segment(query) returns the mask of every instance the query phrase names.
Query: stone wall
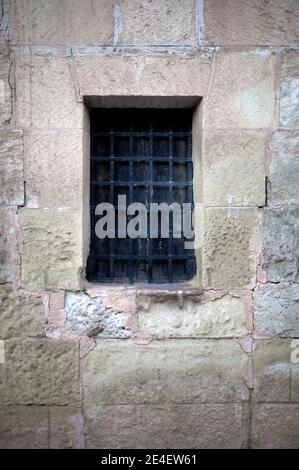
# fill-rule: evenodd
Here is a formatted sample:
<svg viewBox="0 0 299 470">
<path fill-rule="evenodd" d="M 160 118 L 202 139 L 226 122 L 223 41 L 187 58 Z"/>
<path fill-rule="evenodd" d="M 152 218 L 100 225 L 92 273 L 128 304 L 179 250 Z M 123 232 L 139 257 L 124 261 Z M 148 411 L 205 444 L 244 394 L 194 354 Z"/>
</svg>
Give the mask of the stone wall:
<svg viewBox="0 0 299 470">
<path fill-rule="evenodd" d="M 0 15 L 0 337 L 5 347 L 5 362 L 0 365 L 0 447 L 69 448 L 210 448 L 299 447 L 299 367 L 294 338 L 299 338 L 299 108 L 298 2 L 294 0 L 84 0 L 84 9 L 80 0 L 1 0 Z M 193 141 L 197 167 L 193 190 L 202 209 L 198 277 L 189 285 L 176 288 L 117 287 L 88 285 L 84 277 L 88 240 L 89 122 L 87 105 L 142 102 L 146 106 L 154 102 L 176 102 L 183 103 L 200 98 Z"/>
</svg>

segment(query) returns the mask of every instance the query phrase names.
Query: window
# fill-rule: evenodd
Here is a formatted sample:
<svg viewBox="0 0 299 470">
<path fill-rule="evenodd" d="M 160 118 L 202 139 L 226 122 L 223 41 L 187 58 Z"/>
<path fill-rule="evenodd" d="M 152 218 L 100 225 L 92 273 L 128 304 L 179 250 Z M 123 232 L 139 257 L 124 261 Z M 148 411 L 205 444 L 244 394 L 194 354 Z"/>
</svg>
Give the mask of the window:
<svg viewBox="0 0 299 470">
<path fill-rule="evenodd" d="M 90 189 L 90 208 L 91 224 L 90 251 L 87 266 L 87 280 L 95 282 L 129 282 L 170 283 L 184 281 L 192 278 L 196 270 L 194 250 L 186 248 L 186 234 L 182 228 L 179 234 L 174 225 L 174 211 L 169 211 L 169 235 L 166 239 L 162 229 L 161 214 L 159 214 L 156 236 L 152 237 L 150 211 L 154 204 L 166 203 L 169 207 L 172 203 L 185 204 L 193 209 L 193 196 L 192 179 L 193 175 L 192 156 L 192 109 L 136 109 L 91 109 L 91 166 Z M 99 203 L 110 203 L 115 209 L 115 216 L 116 222 L 121 215 L 117 200 L 119 195 L 126 196 L 126 208 L 133 203 L 142 203 L 146 211 L 146 233 L 135 238 L 120 233 L 119 224 L 115 222 L 115 237 L 99 238 L 96 232 L 97 223 L 102 216 L 94 214 Z M 133 214 L 125 216 L 127 225 L 134 218 Z"/>
</svg>

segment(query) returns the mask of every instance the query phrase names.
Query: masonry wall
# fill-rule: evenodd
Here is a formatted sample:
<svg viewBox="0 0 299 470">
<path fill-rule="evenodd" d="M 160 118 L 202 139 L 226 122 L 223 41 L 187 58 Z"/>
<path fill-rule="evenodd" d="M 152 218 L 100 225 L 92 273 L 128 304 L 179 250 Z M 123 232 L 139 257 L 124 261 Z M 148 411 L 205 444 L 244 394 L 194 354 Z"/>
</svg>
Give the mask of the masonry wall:
<svg viewBox="0 0 299 470">
<path fill-rule="evenodd" d="M 295 338 L 299 338 L 299 107 L 298 4 L 297 0 L 84 0 L 84 8 L 78 0 L 1 0 L 0 93 L 0 340 L 4 340 L 5 360 L 0 366 L 0 446 L 46 448 L 210 448 L 299 447 L 299 366 Z M 153 103 L 174 103 L 177 95 L 183 103 L 201 98 L 194 129 L 193 147 L 197 157 L 194 189 L 201 212 L 198 235 L 203 245 L 198 251 L 198 276 L 192 283 L 177 288 L 89 285 L 84 278 L 88 243 L 89 120 L 88 106 L 139 100 L 145 106 Z"/>
</svg>

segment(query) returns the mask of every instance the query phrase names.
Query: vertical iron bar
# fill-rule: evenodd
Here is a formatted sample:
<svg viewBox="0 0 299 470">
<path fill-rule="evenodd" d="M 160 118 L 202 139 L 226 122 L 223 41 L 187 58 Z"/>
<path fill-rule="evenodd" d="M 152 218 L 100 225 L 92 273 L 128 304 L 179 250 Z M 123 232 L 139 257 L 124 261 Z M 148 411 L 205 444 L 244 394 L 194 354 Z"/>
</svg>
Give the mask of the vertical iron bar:
<svg viewBox="0 0 299 470">
<path fill-rule="evenodd" d="M 153 201 L 153 125 L 152 120 L 150 115 L 149 128 L 149 176 L 148 193 L 148 197 L 149 211 L 150 209 L 150 205 Z M 153 242 L 150 236 L 150 223 L 149 212 L 148 215 L 148 271 L 148 283 L 153 283 Z"/>
<path fill-rule="evenodd" d="M 168 282 L 172 284 L 173 278 L 173 265 L 172 261 L 174 248 L 173 247 L 173 212 L 169 210 L 169 227 L 168 250 Z M 172 126 L 170 123 L 169 138 L 169 190 L 168 203 L 170 206 L 173 202 L 173 137 Z"/>
<path fill-rule="evenodd" d="M 133 136 L 133 123 L 134 122 L 130 121 L 129 128 L 130 131 L 129 136 L 129 202 L 128 206 L 129 205 L 134 202 L 133 199 L 133 184 L 132 184 L 134 177 L 133 179 L 134 174 L 133 161 L 133 147 L 134 143 Z M 133 263 L 133 239 L 130 239 L 129 242 L 130 249 L 130 253 L 131 257 L 129 263 L 129 283 L 132 284 L 134 280 Z"/>
<path fill-rule="evenodd" d="M 114 138 L 113 127 L 111 127 L 110 130 L 110 154 L 109 175 L 110 185 L 109 194 L 109 198 L 110 202 L 114 207 L 114 192 L 115 188 L 114 181 L 115 170 L 114 165 Z M 113 281 L 114 277 L 114 239 L 110 237 L 109 242 L 109 264 L 110 280 Z"/>
</svg>

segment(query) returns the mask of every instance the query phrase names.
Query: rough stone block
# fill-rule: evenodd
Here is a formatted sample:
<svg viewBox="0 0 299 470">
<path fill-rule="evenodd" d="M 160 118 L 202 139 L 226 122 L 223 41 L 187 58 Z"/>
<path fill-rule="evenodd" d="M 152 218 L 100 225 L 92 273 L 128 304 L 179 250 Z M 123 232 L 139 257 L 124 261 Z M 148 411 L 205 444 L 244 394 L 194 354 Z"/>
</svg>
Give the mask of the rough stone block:
<svg viewBox="0 0 299 470">
<path fill-rule="evenodd" d="M 136 106 L 136 98 L 142 97 L 142 103 L 144 107 L 151 107 L 151 97 L 172 97 L 172 107 L 176 107 L 175 97 L 198 97 L 206 96 L 210 77 L 213 57 L 212 52 L 200 52 L 195 55 L 179 54 L 156 54 L 151 56 L 147 54 L 137 53 L 133 55 L 116 55 L 110 56 L 102 54 L 84 55 L 77 55 L 75 50 L 73 61 L 74 71 L 78 81 L 78 87 L 82 96 L 91 97 L 111 97 L 116 96 L 115 103 L 119 106 L 120 101 L 119 97 L 127 96 L 135 99 L 124 106 Z M 100 107 L 103 103 L 100 99 L 94 103 Z"/>
<path fill-rule="evenodd" d="M 138 323 L 142 332 L 149 333 L 156 337 L 213 337 L 217 338 L 226 337 L 236 337 L 248 334 L 246 326 L 245 307 L 243 303 L 240 299 L 227 295 L 227 296 L 203 303 L 190 300 L 186 300 L 181 308 L 176 301 L 154 302 L 144 306 L 139 306 L 137 311 L 138 315 Z"/>
<path fill-rule="evenodd" d="M 0 125 L 2 125 L 9 122 L 11 115 L 12 106 L 11 105 L 11 89 L 9 83 L 9 72 L 10 74 L 11 61 L 9 56 L 8 49 L 0 46 Z"/>
<path fill-rule="evenodd" d="M 299 131 L 280 131 L 275 132 L 271 143 L 271 147 L 272 156 L 269 168 L 268 193 L 268 198 L 270 206 L 291 205 L 299 205 Z"/>
<path fill-rule="evenodd" d="M 299 404 L 259 404 L 253 408 L 252 429 L 252 447 L 262 449 L 298 449 L 299 445 L 299 435 L 298 431 L 299 427 Z"/>
<path fill-rule="evenodd" d="M 276 60 L 275 56 L 268 51 L 261 52 L 254 50 L 245 52 L 233 51 L 223 51 L 216 53 L 215 70 L 213 81 L 211 81 L 209 94 L 204 105 L 204 117 L 203 124 L 205 128 L 212 127 L 222 129 L 253 129 L 268 128 L 272 126 L 274 117 L 275 105 L 275 68 Z"/>
<path fill-rule="evenodd" d="M 298 306 L 299 302 L 299 285 L 286 286 L 284 285 L 271 285 L 273 286 L 262 287 L 254 293 L 255 307 L 255 327 L 257 332 L 273 336 L 292 337 L 299 337 L 299 310 Z"/>
<path fill-rule="evenodd" d="M 31 118 L 31 123 L 32 127 L 42 129 L 48 128 L 55 129 L 83 129 L 83 104 L 77 102 L 76 91 L 76 83 L 70 67 L 70 59 L 66 57 L 44 56 L 33 55 L 31 58 L 31 96 L 27 103 L 32 108 L 28 112 Z"/>
<path fill-rule="evenodd" d="M 253 209 L 235 209 L 209 209 L 205 210 L 204 223 L 204 246 L 203 277 L 205 286 L 213 288 L 242 288 L 250 286 L 255 275 L 256 269 L 256 255 L 255 251 L 257 235 L 257 210 Z"/>
<path fill-rule="evenodd" d="M 125 327 L 125 317 L 121 311 L 106 307 L 101 297 L 91 298 L 84 293 L 75 293 L 67 292 L 65 300 L 66 324 L 73 330 L 80 333 L 99 338 L 126 338 L 132 336 L 132 332 Z"/>
<path fill-rule="evenodd" d="M 134 405 L 97 406 L 88 409 L 86 424 L 88 448 L 126 448 L 130 449 L 139 448 L 167 449 L 226 448 L 240 448 L 247 447 L 248 437 L 248 413 L 246 405 L 236 404 L 185 404 L 183 405 L 156 405 L 152 406 Z"/>
<path fill-rule="evenodd" d="M 91 351 L 84 360 L 83 371 L 84 399 L 86 407 L 96 407 L 100 405 L 125 404 L 127 405 L 140 404 L 220 402 L 238 402 L 248 399 L 248 391 L 243 378 L 243 370 L 247 362 L 247 355 L 235 340 L 181 340 L 166 342 L 158 341 L 143 345 L 137 345 L 129 340 L 119 341 L 115 340 L 103 341 L 97 341 L 96 348 Z"/>
<path fill-rule="evenodd" d="M 266 146 L 265 137 L 262 133 L 243 131 L 239 132 L 231 131 L 214 131 L 205 133 L 204 138 L 203 169 L 203 199 L 205 206 L 263 206 L 265 203 L 265 150 Z"/>
<path fill-rule="evenodd" d="M 299 252 L 298 236 L 299 224 L 299 207 L 283 207 L 279 209 L 265 209 L 263 213 L 261 237 L 262 243 L 262 268 L 266 271 L 267 277 L 270 282 L 295 281 L 299 281 L 299 272 L 298 268 Z"/>
<path fill-rule="evenodd" d="M 57 406 L 49 408 L 50 422 L 50 449 L 73 449 L 84 448 L 83 416 L 82 417 L 80 408 L 70 407 L 66 407 Z"/>
<path fill-rule="evenodd" d="M 48 407 L 40 406 L 0 406 L 0 449 L 24 449 L 49 448 L 49 414 Z"/>
<path fill-rule="evenodd" d="M 284 126 L 298 126 L 299 122 L 299 109 L 298 105 L 299 95 L 299 61 L 298 50 L 287 50 L 282 53 L 281 60 L 281 70 L 280 93 L 280 123 Z"/>
<path fill-rule="evenodd" d="M 59 405 L 71 404 L 77 402 L 79 397 L 79 378 L 78 374 L 79 360 L 79 353 L 77 344 L 70 342 L 44 340 L 22 339 L 10 339 L 5 341 L 5 363 L 1 365 L 0 386 L 0 394 L 1 404 L 6 405 L 14 404 Z"/>
<path fill-rule="evenodd" d="M 63 207 L 78 209 L 82 208 L 83 194 L 83 152 L 82 135 L 80 131 L 59 132 L 36 132 L 32 131 L 25 139 L 25 149 L 26 204 L 27 206 L 52 208 Z"/>
<path fill-rule="evenodd" d="M 21 213 L 22 249 L 22 281 L 25 286 L 32 289 L 52 288 L 69 289 L 77 289 L 79 285 L 79 275 L 82 268 L 82 213 L 78 210 L 67 209 L 63 210 L 45 209 L 32 209 L 22 208 Z"/>
<path fill-rule="evenodd" d="M 279 402 L 298 401 L 299 397 L 297 385 L 299 376 L 299 364 L 292 364 L 291 359 L 292 348 L 290 339 L 275 338 L 275 339 L 256 341 L 253 356 L 254 380 L 254 393 L 253 397 L 256 402 Z"/>
<path fill-rule="evenodd" d="M 20 264 L 18 245 L 18 232 L 17 209 L 13 207 L 0 207 L 0 283 L 11 282 L 17 279 L 19 275 L 19 262 Z"/>
<path fill-rule="evenodd" d="M 156 0 L 149 2 L 141 2 L 137 0 L 120 0 L 114 12 L 114 20 L 116 23 L 116 36 L 115 40 L 123 44 L 192 44 L 196 43 L 196 0 L 185 0 L 181 1 L 173 0 L 165 0 L 162 2 Z"/>
<path fill-rule="evenodd" d="M 15 205 L 24 205 L 24 186 L 23 163 L 23 150 L 22 131 L 4 131 L 0 131 L 0 204 Z"/>
<path fill-rule="evenodd" d="M 58 0 L 13 0 L 10 11 L 11 16 L 10 20 L 12 32 L 12 38 L 14 42 L 20 42 L 42 44 L 108 44 L 112 42 L 113 25 L 112 21 L 113 3 L 109 0 L 84 0 L 84 8 L 81 0 L 64 1 Z"/>
<path fill-rule="evenodd" d="M 13 291 L 10 285 L 0 285 L 0 338 L 3 339 L 11 337 L 43 336 L 44 319 L 43 304 L 40 296 L 27 294 L 21 295 Z"/>
<path fill-rule="evenodd" d="M 297 43 L 299 38 L 297 25 L 298 17 L 298 12 L 296 0 L 274 0 L 270 2 L 266 0 L 209 0 L 204 3 L 205 23 L 205 37 L 207 42 L 211 44 L 222 45 L 283 45 Z"/>
</svg>

